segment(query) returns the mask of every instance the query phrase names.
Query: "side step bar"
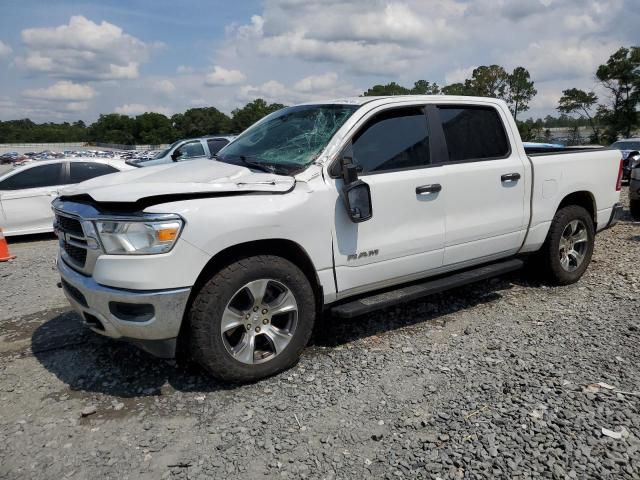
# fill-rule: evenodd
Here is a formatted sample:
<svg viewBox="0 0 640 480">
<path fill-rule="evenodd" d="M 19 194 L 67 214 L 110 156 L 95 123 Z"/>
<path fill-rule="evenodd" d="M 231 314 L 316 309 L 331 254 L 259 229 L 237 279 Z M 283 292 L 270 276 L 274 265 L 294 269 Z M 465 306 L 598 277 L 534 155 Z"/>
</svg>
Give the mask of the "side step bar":
<svg viewBox="0 0 640 480">
<path fill-rule="evenodd" d="M 487 279 L 521 269 L 525 263 L 519 259 L 508 260 L 479 267 L 457 273 L 453 273 L 443 277 L 421 283 L 403 287 L 337 305 L 330 309 L 332 313 L 341 318 L 351 318 L 390 306 L 430 295 L 478 281 Z"/>
</svg>

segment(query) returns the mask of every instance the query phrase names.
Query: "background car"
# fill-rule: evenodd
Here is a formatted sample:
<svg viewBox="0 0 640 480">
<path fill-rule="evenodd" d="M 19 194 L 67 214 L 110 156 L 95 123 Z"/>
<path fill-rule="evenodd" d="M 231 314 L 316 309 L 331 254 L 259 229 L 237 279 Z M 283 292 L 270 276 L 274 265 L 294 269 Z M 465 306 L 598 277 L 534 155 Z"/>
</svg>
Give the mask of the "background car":
<svg viewBox="0 0 640 480">
<path fill-rule="evenodd" d="M 0 176 L 0 226 L 6 236 L 41 233 L 53 231 L 53 216 L 50 203 L 64 186 L 78 183 L 95 177 L 133 168 L 120 159 L 74 158 L 67 159 L 34 161 L 25 166 L 16 168 Z"/>
<path fill-rule="evenodd" d="M 638 157 L 638 152 L 640 152 L 640 138 L 629 138 L 619 140 L 611 144 L 610 148 L 619 149 L 622 153 L 624 163 L 623 164 L 623 179 L 629 179 L 630 177 L 631 169 L 637 165 L 636 161 L 640 161 L 640 157 Z"/>
<path fill-rule="evenodd" d="M 206 137 L 181 140 L 175 142 L 166 149 L 160 152 L 150 159 L 132 159 L 127 162 L 137 167 L 143 167 L 169 163 L 173 162 L 191 160 L 203 158 L 210 158 L 235 138 L 235 136 L 230 136 L 210 136 Z"/>
</svg>

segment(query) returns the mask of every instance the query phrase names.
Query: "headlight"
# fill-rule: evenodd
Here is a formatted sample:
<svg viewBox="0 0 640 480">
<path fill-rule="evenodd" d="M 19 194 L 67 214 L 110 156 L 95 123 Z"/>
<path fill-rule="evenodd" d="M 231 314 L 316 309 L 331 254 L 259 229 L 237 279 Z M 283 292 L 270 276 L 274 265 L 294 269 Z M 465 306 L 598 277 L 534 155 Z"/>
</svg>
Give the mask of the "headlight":
<svg viewBox="0 0 640 480">
<path fill-rule="evenodd" d="M 114 221 L 106 220 L 96 221 L 96 229 L 106 254 L 156 254 L 169 252 L 177 240 L 182 229 L 183 223 L 181 219 L 172 219 L 160 221 Z"/>
</svg>

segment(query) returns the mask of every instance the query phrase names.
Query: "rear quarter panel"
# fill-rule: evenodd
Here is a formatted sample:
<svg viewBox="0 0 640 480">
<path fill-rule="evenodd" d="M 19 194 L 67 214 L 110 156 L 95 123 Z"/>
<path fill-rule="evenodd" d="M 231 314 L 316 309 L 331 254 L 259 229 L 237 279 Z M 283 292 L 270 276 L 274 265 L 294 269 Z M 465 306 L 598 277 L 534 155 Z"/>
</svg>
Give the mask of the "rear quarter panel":
<svg viewBox="0 0 640 480">
<path fill-rule="evenodd" d="M 576 192 L 588 192 L 592 197 L 595 204 L 596 216 L 596 231 L 606 227 L 614 204 L 619 201 L 620 192 L 616 191 L 621 155 L 618 150 L 603 150 L 599 150 L 530 156 L 533 167 L 534 177 L 532 197 L 532 215 L 530 229 L 522 252 L 534 251 L 540 248 L 545 239 L 551 222 L 560 204 L 565 197 Z"/>
</svg>

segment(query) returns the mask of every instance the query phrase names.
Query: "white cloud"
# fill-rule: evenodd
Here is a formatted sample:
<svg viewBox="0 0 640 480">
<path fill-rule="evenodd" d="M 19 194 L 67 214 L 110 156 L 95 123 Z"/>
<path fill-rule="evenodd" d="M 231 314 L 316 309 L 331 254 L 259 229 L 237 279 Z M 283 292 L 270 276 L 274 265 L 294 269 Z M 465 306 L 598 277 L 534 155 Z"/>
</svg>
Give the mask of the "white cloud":
<svg viewBox="0 0 640 480">
<path fill-rule="evenodd" d="M 460 68 L 450 71 L 445 74 L 445 83 L 448 84 L 463 82 L 467 79 L 470 78 L 476 66 L 469 66 L 471 67 Z"/>
<path fill-rule="evenodd" d="M 21 35 L 27 50 L 26 55 L 17 59 L 17 64 L 30 72 L 39 72 L 55 77 L 71 79 L 111 80 L 137 78 L 139 74 L 139 65 L 148 60 L 151 51 L 160 45 L 147 43 L 126 33 L 119 27 L 105 21 L 98 24 L 82 16 L 72 16 L 68 24 L 55 27 L 33 28 L 22 30 Z"/>
<path fill-rule="evenodd" d="M 177 73 L 182 74 L 192 73 L 196 70 L 192 67 L 183 65 L 179 65 L 176 70 Z"/>
<path fill-rule="evenodd" d="M 241 87 L 237 96 L 238 100 L 245 102 L 251 101 L 257 98 L 262 98 L 270 102 L 274 102 L 286 104 L 291 104 L 309 101 L 354 96 L 360 94 L 360 90 L 354 87 L 349 83 L 341 82 L 337 74 L 333 72 L 325 74 L 308 76 L 296 82 L 290 87 L 276 80 L 270 80 L 258 86 L 246 85 Z"/>
<path fill-rule="evenodd" d="M 22 96 L 26 98 L 49 101 L 72 102 L 83 102 L 93 99 L 96 93 L 94 89 L 88 85 L 79 84 L 68 81 L 60 81 L 46 88 L 36 89 L 29 89 L 22 92 Z"/>
<path fill-rule="evenodd" d="M 153 85 L 152 88 L 155 92 L 163 94 L 169 94 L 173 93 L 176 89 L 174 84 L 171 80 L 165 79 L 156 81 Z"/>
<path fill-rule="evenodd" d="M 21 102 L 25 109 L 33 111 L 37 115 L 44 114 L 46 111 L 55 116 L 86 111 L 90 106 L 90 102 L 97 94 L 93 87 L 84 84 L 80 84 L 69 81 L 60 81 L 48 87 L 33 89 L 27 89 L 21 92 Z"/>
<path fill-rule="evenodd" d="M 533 42 L 526 48 L 505 58 L 505 62 L 516 63 L 524 66 L 529 70 L 534 81 L 541 82 L 560 79 L 569 80 L 580 78 L 593 77 L 599 65 L 605 63 L 607 59 L 619 46 L 615 43 L 567 38 L 562 40 L 545 40 Z"/>
<path fill-rule="evenodd" d="M 246 76 L 239 70 L 228 69 L 215 65 L 212 72 L 208 73 L 205 78 L 205 84 L 209 86 L 222 86 L 237 85 L 242 83 L 246 80 Z"/>
<path fill-rule="evenodd" d="M 242 100 L 246 101 L 250 101 L 256 98 L 262 98 L 268 101 L 275 102 L 286 102 L 286 100 L 292 98 L 287 88 L 281 83 L 275 80 L 271 80 L 259 86 L 254 86 L 248 85 L 240 88 L 238 97 Z"/>
<path fill-rule="evenodd" d="M 346 66 L 349 71 L 361 74 L 396 74 L 409 68 L 413 61 L 428 54 L 430 50 L 464 37 L 454 20 L 464 14 L 464 7 L 459 5 L 455 1 L 415 0 L 403 2 L 388 2 L 365 0 L 337 1 L 309 0 L 304 1 L 288 0 L 273 0 L 266 3 L 263 15 L 252 17 L 250 24 L 230 27 L 227 31 L 229 41 L 227 47 L 228 58 L 247 56 L 247 52 L 256 52 L 260 55 L 297 58 L 307 62 L 329 62 Z"/>
<path fill-rule="evenodd" d="M 325 91 L 338 85 L 338 75 L 334 72 L 330 72 L 322 75 L 312 75 L 304 78 L 295 83 L 294 88 L 296 91 L 304 92 Z"/>
<path fill-rule="evenodd" d="M 0 59 L 10 56 L 13 50 L 12 49 L 9 45 L 0 40 Z"/>
<path fill-rule="evenodd" d="M 173 113 L 171 109 L 167 107 L 161 106 L 154 106 L 136 103 L 126 104 L 119 106 L 114 109 L 114 112 L 119 114 L 133 116 L 142 114 L 148 112 L 162 113 L 163 114 L 169 116 Z"/>
</svg>

